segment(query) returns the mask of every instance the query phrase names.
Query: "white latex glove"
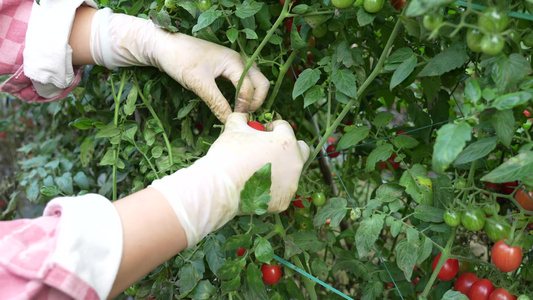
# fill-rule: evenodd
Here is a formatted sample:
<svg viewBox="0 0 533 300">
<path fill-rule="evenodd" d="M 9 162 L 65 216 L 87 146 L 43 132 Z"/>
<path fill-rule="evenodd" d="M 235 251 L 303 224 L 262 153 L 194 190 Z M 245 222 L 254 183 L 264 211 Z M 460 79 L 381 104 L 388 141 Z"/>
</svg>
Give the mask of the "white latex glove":
<svg viewBox="0 0 533 300">
<path fill-rule="evenodd" d="M 268 213 L 278 213 L 287 209 L 297 189 L 300 175 L 304 164 L 310 153 L 309 147 L 302 141 L 297 141 L 290 125 L 285 121 L 274 121 L 272 132 L 263 132 L 255 130 L 247 125 L 247 114 L 241 113 L 233 113 L 228 117 L 225 129 L 221 136 L 215 141 L 206 155 L 187 168 L 153 182 L 151 186 L 161 192 L 171 204 L 186 232 L 189 248 L 193 246 L 209 233 L 221 227 L 235 216 L 239 211 L 240 194 L 246 182 L 253 174 L 267 163 L 271 163 L 272 182 L 270 195 L 272 196 L 268 209 Z"/>
<path fill-rule="evenodd" d="M 94 15 L 91 32 L 91 53 L 96 63 L 111 69 L 123 66 L 154 66 L 165 72 L 186 88 L 197 94 L 209 107 L 221 122 L 225 123 L 228 116 L 232 111 L 229 104 L 220 91 L 215 82 L 215 78 L 221 77 L 229 79 L 236 88 L 245 65 L 241 56 L 236 52 L 228 48 L 203 40 L 179 33 L 170 33 L 154 25 L 151 21 L 122 14 L 114 14 L 108 9 L 101 9 Z M 240 90 L 235 108 L 235 112 L 252 112 L 258 109 L 263 102 L 268 92 L 269 82 L 263 74 L 256 68 L 252 66 L 247 73 Z"/>
</svg>

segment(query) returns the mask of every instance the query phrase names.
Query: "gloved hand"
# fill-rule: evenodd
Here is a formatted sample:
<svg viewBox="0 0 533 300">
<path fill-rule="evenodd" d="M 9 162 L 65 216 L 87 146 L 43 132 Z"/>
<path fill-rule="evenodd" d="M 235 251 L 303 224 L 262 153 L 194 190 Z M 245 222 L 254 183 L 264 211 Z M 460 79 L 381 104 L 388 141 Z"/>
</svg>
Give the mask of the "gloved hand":
<svg viewBox="0 0 533 300">
<path fill-rule="evenodd" d="M 241 56 L 236 52 L 228 48 L 203 40 L 179 33 L 170 33 L 154 25 L 151 21 L 122 14 L 114 14 L 108 9 L 101 9 L 94 15 L 91 31 L 91 53 L 96 63 L 110 69 L 126 66 L 154 66 L 165 72 L 186 88 L 197 94 L 209 107 L 221 122 L 225 123 L 231 111 L 230 105 L 216 85 L 215 78 L 222 77 L 230 80 L 236 88 L 245 65 Z M 247 73 L 240 90 L 235 108 L 235 112 L 252 112 L 258 109 L 263 102 L 268 92 L 269 82 L 263 74 L 256 68 L 252 66 Z"/>
<path fill-rule="evenodd" d="M 221 136 L 215 141 L 206 155 L 187 168 L 153 182 L 151 186 L 161 192 L 171 204 L 186 233 L 189 247 L 193 246 L 209 233 L 221 227 L 235 216 L 239 211 L 240 194 L 246 182 L 253 174 L 267 163 L 271 163 L 272 184 L 270 193 L 272 197 L 267 212 L 272 213 L 278 213 L 287 209 L 297 189 L 302 168 L 310 153 L 309 147 L 302 141 L 297 141 L 290 125 L 285 121 L 280 120 L 272 123 L 274 131 L 268 132 L 263 132 L 253 129 L 247 125 L 247 114 L 241 113 L 233 113 L 228 117 L 225 129 Z"/>
</svg>

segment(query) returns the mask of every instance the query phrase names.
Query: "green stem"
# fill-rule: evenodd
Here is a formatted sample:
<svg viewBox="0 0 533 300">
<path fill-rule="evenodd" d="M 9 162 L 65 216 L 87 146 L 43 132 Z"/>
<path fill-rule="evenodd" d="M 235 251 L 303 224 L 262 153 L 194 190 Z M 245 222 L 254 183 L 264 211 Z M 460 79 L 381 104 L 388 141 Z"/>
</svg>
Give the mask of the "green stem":
<svg viewBox="0 0 533 300">
<path fill-rule="evenodd" d="M 119 90 L 117 95 L 115 95 L 113 90 L 115 106 L 114 115 L 114 125 L 118 127 L 118 120 L 120 105 L 120 101 L 125 84 L 127 80 L 126 75 L 127 72 L 123 70 L 122 73 L 120 85 Z M 113 168 L 113 201 L 117 201 L 117 168 L 119 152 L 119 145 L 113 146 L 115 153 Z"/>
<path fill-rule="evenodd" d="M 163 136 L 167 149 L 169 157 L 170 165 L 171 167 L 173 164 L 172 149 L 169 140 L 162 123 L 161 122 L 150 103 L 147 100 L 144 96 L 144 95 L 141 88 L 140 87 L 138 82 L 136 76 L 134 76 L 134 82 L 139 91 L 139 93 L 138 93 L 141 98 L 143 102 L 150 112 L 152 116 L 156 121 L 159 126 L 161 127 Z"/>
<path fill-rule="evenodd" d="M 311 300 L 318 300 L 317 295 L 315 289 L 315 283 L 313 282 L 308 278 L 302 275 L 302 279 L 305 286 L 309 295 Z M 296 254 L 293 258 L 295 265 L 299 268 L 303 270 L 305 270 L 305 269 L 302 263 L 297 255 Z"/>
<path fill-rule="evenodd" d="M 317 155 L 329 136 L 333 133 L 336 128 L 340 123 L 351 108 L 364 92 L 366 89 L 382 70 L 384 62 L 388 55 L 399 29 L 401 25 L 401 21 L 399 17 L 395 25 L 379 59 L 373 71 L 372 72 L 361 86 L 357 92 L 356 98 L 351 99 L 333 123 L 327 130 L 323 138 L 319 143 L 313 152 L 310 156 L 303 169 L 302 172 L 306 170 L 312 162 Z"/>
<path fill-rule="evenodd" d="M 267 34 L 260 44 L 254 52 L 252 56 L 248 59 L 245 67 L 242 73 L 237 86 L 236 91 L 235 97 L 235 101 L 238 101 L 239 92 L 245 77 L 248 71 L 251 67 L 261 51 L 272 36 L 281 23 L 287 16 L 288 12 L 288 8 L 290 1 L 286 1 L 280 14 L 278 18 L 271 28 L 267 33 Z"/>
<path fill-rule="evenodd" d="M 441 253 L 441 256 L 435 269 L 425 287 L 422 294 L 421 293 L 421 298 L 426 298 L 429 293 L 432 286 L 440 270 L 444 264 L 450 256 L 450 251 L 455 237 L 456 231 L 456 227 L 452 228 L 452 233 L 448 240 L 446 245 L 444 249 Z"/>
<path fill-rule="evenodd" d="M 287 60 L 282 66 L 279 71 L 279 74 L 273 91 L 267 103 L 266 107 L 266 111 L 270 111 L 272 105 L 278 93 L 282 83 L 283 79 L 291 64 L 295 57 L 296 57 L 297 51 L 293 51 L 290 55 Z"/>
</svg>

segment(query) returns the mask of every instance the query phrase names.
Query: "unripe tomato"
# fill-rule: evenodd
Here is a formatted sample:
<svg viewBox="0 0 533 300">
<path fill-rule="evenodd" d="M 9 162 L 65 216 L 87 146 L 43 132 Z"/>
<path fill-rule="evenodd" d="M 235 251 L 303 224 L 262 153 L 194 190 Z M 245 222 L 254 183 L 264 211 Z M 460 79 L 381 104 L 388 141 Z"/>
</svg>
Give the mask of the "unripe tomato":
<svg viewBox="0 0 533 300">
<path fill-rule="evenodd" d="M 333 145 L 329 145 L 326 149 L 327 154 L 330 158 L 334 158 L 340 155 L 340 152 L 338 151 L 336 151 L 336 147 Z"/>
<path fill-rule="evenodd" d="M 533 47 L 533 32 L 530 32 L 522 37 L 522 41 L 525 46 L 530 48 Z"/>
<path fill-rule="evenodd" d="M 469 29 L 466 36 L 467 42 L 468 47 L 474 52 L 482 52 L 481 41 L 483 40 L 484 34 L 480 31 L 476 29 Z"/>
<path fill-rule="evenodd" d="M 455 186 L 457 188 L 462 189 L 460 188 L 465 188 L 467 183 L 466 179 L 462 178 L 458 178 L 460 179 L 456 179 Z"/>
<path fill-rule="evenodd" d="M 200 12 L 204 12 L 208 10 L 212 5 L 211 0 L 200 0 L 197 2 L 197 6 Z"/>
<path fill-rule="evenodd" d="M 430 31 L 432 31 L 436 29 L 441 24 L 443 20 L 443 16 L 438 14 L 428 14 L 424 16 L 423 20 L 423 24 L 426 29 Z"/>
<path fill-rule="evenodd" d="M 500 271 L 505 272 L 511 272 L 517 269 L 520 265 L 522 261 L 522 252 L 520 247 L 512 247 L 505 244 L 503 240 L 499 240 L 493 247 L 491 251 L 491 259 L 493 263 Z"/>
<path fill-rule="evenodd" d="M 463 226 L 467 229 L 471 231 L 478 231 L 482 229 L 484 227 L 485 223 L 485 214 L 483 210 L 478 208 L 479 209 L 468 210 L 464 212 L 463 213 L 461 217 L 461 222 Z"/>
<path fill-rule="evenodd" d="M 458 277 L 454 285 L 455 292 L 456 291 L 463 293 L 461 294 L 468 295 L 469 292 L 472 285 L 479 280 L 479 279 L 476 274 L 470 272 L 462 274 Z"/>
<path fill-rule="evenodd" d="M 384 0 L 363 0 L 363 6 L 366 11 L 370 13 L 376 13 L 380 11 L 383 7 L 384 3 Z"/>
<path fill-rule="evenodd" d="M 315 27 L 312 31 L 312 35 L 316 37 L 316 38 L 320 38 L 325 36 L 327 34 L 328 30 L 327 25 L 324 23 Z"/>
<path fill-rule="evenodd" d="M 280 280 L 281 276 L 281 270 L 279 266 L 275 265 L 269 265 L 265 263 L 264 263 L 261 268 L 262 274 L 262 278 L 265 283 L 269 285 L 272 285 L 276 283 Z"/>
<path fill-rule="evenodd" d="M 406 2 L 406 0 L 391 0 L 391 5 L 397 10 L 401 10 L 404 6 L 405 8 Z"/>
<path fill-rule="evenodd" d="M 527 192 L 522 188 L 519 188 L 515 194 L 515 200 L 521 205 L 523 209 L 530 211 L 533 211 L 533 191 Z"/>
<path fill-rule="evenodd" d="M 313 194 L 312 197 L 313 204 L 318 207 L 322 206 L 324 205 L 326 201 L 326 197 L 324 193 L 320 192 L 317 192 Z"/>
<path fill-rule="evenodd" d="M 260 123 L 256 121 L 250 121 L 246 124 L 251 127 L 257 130 L 261 131 L 265 131 L 265 127 Z"/>
<path fill-rule="evenodd" d="M 509 293 L 506 289 L 502 288 L 497 288 L 499 289 L 494 290 L 490 296 L 489 300 L 516 300 L 517 298 L 517 297 Z"/>
<path fill-rule="evenodd" d="M 446 210 L 443 216 L 444 220 L 447 225 L 451 227 L 455 227 L 459 225 L 461 222 L 461 213 L 453 210 L 447 209 L 449 210 Z"/>
<path fill-rule="evenodd" d="M 459 267 L 459 263 L 457 259 L 453 259 L 451 258 L 446 260 L 446 261 L 440 270 L 437 276 L 437 278 L 438 278 L 444 281 L 450 280 L 455 277 L 458 272 Z M 432 266 L 432 270 L 434 271 L 436 267 L 441 256 L 441 252 L 433 259 Z"/>
<path fill-rule="evenodd" d="M 480 279 L 471 286 L 468 296 L 469 299 L 484 300 L 489 300 L 490 295 L 494 291 L 494 287 L 492 283 L 489 279 Z"/>
<path fill-rule="evenodd" d="M 529 296 L 525 295 L 521 295 L 516 299 L 519 300 L 531 300 L 531 298 Z"/>
<path fill-rule="evenodd" d="M 495 7 L 486 7 L 482 12 L 478 20 L 478 25 L 485 29 L 486 31 L 493 32 L 501 32 L 507 27 L 509 19 L 507 13 L 499 10 Z"/>
<path fill-rule="evenodd" d="M 500 210 L 500 205 L 496 202 L 487 202 L 483 207 L 484 212 L 488 215 L 498 215 L 498 214 Z"/>
<path fill-rule="evenodd" d="M 481 49 L 484 54 L 491 55 L 495 55 L 501 52 L 505 44 L 503 37 L 499 34 L 489 34 L 484 36 L 481 42 Z"/>
<path fill-rule="evenodd" d="M 332 0 L 332 4 L 336 7 L 341 9 L 350 7 L 351 6 L 352 6 L 355 1 L 356 0 Z"/>
<path fill-rule="evenodd" d="M 511 233 L 512 227 L 508 220 L 505 219 L 498 216 L 494 216 L 486 219 L 485 227 L 485 232 L 491 241 L 496 242 L 500 240 L 509 238 Z"/>
</svg>

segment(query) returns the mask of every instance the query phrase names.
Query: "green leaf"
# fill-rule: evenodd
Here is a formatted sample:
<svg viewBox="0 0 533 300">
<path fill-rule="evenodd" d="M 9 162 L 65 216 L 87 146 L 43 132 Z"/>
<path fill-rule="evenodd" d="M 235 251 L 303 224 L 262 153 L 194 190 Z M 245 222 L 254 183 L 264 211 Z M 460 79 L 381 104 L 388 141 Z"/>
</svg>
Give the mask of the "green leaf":
<svg viewBox="0 0 533 300">
<path fill-rule="evenodd" d="M 455 1 L 453 0 L 412 0 L 409 4 L 405 13 L 407 18 L 413 17 L 420 16 L 439 7 L 447 5 Z"/>
<path fill-rule="evenodd" d="M 212 235 L 208 236 L 204 245 L 203 249 L 206 255 L 206 260 L 211 271 L 216 274 L 219 267 L 225 263 L 224 258 L 224 254 L 221 249 L 221 245 L 224 243 L 225 237 L 219 234 L 220 235 Z"/>
<path fill-rule="evenodd" d="M 307 47 L 308 46 L 308 42 L 304 41 L 300 35 L 296 27 L 296 23 L 295 25 L 293 22 L 292 27 L 290 34 L 290 38 L 291 46 L 294 50 L 299 50 Z"/>
<path fill-rule="evenodd" d="M 372 281 L 370 282 L 365 284 L 363 290 L 363 296 L 359 299 L 364 300 L 373 300 L 380 296 L 382 294 L 384 287 L 383 288 L 383 283 L 379 281 Z"/>
<path fill-rule="evenodd" d="M 243 298 L 246 299 L 257 299 L 259 300 L 268 299 L 268 296 L 266 295 L 265 288 L 264 284 L 262 280 L 262 272 L 256 264 L 248 264 L 246 271 L 246 278 L 245 280 Z"/>
<path fill-rule="evenodd" d="M 224 293 L 228 293 L 233 291 L 237 291 L 239 289 L 241 281 L 241 277 L 239 276 L 238 276 L 234 278 L 229 280 L 230 281 L 222 281 L 221 286 L 221 291 Z"/>
<path fill-rule="evenodd" d="M 279 35 L 275 34 L 273 34 L 269 40 L 269 43 L 276 45 L 281 45 L 283 41 L 283 40 Z"/>
<path fill-rule="evenodd" d="M 236 13 L 235 11 L 236 16 L 242 19 L 248 18 L 253 16 L 260 11 L 264 3 L 260 2 L 252 1 L 245 0 L 242 4 L 237 4 L 236 9 L 237 7 Z"/>
<path fill-rule="evenodd" d="M 467 100 L 475 104 L 480 100 L 482 95 L 480 87 L 476 78 L 470 77 L 466 80 L 465 85 L 465 96 Z"/>
<path fill-rule="evenodd" d="M 258 37 L 256 33 L 256 32 L 251 29 L 246 28 L 242 30 L 246 35 L 246 38 L 251 40 L 258 39 Z"/>
<path fill-rule="evenodd" d="M 302 231 L 291 234 L 292 237 L 296 246 L 305 251 L 318 252 L 324 249 L 325 243 L 319 240 L 317 236 L 317 230 L 310 230 L 308 231 Z"/>
<path fill-rule="evenodd" d="M 376 191 L 376 199 L 380 202 L 391 202 L 402 197 L 404 189 L 404 188 L 397 184 L 391 183 L 385 183 L 387 184 L 382 184 Z"/>
<path fill-rule="evenodd" d="M 136 106 L 136 103 L 138 95 L 138 90 L 136 86 L 134 85 L 129 92 L 127 98 L 126 103 L 124 106 L 124 113 L 128 116 L 132 115 L 135 110 Z"/>
<path fill-rule="evenodd" d="M 498 141 L 498 137 L 489 137 L 477 141 L 472 143 L 465 148 L 458 156 L 454 163 L 456 165 L 465 164 L 476 160 L 484 157 L 490 153 L 494 150 L 496 146 Z"/>
<path fill-rule="evenodd" d="M 417 249 L 414 243 L 410 243 L 406 238 L 397 243 L 395 250 L 396 252 L 396 258 L 398 267 L 404 272 L 406 279 L 410 279 L 414 268 L 417 262 Z"/>
<path fill-rule="evenodd" d="M 530 178 L 533 173 L 533 151 L 523 151 L 517 155 L 512 157 L 508 160 L 499 166 L 488 174 L 482 177 L 481 180 L 496 183 L 500 183 Z"/>
<path fill-rule="evenodd" d="M 202 265 L 194 265 L 194 262 L 191 262 L 180 268 L 178 272 L 179 279 L 180 293 L 184 294 L 188 293 L 194 289 L 198 281 L 202 279 L 205 269 L 200 266 Z"/>
<path fill-rule="evenodd" d="M 216 10 L 215 6 L 214 6 L 209 9 L 201 14 L 200 15 L 197 24 L 192 28 L 192 32 L 194 33 L 199 31 L 200 30 L 209 26 L 217 19 L 222 16 L 222 11 L 218 10 Z"/>
<path fill-rule="evenodd" d="M 356 127 L 351 129 L 344 134 L 339 141 L 337 147 L 339 149 L 346 149 L 348 148 L 356 145 L 361 141 L 367 137 L 370 131 L 369 127 L 363 126 L 365 127 Z"/>
<path fill-rule="evenodd" d="M 397 148 L 402 149 L 410 149 L 415 147 L 419 145 L 419 142 L 415 139 L 407 135 L 397 135 L 393 140 L 393 143 Z"/>
<path fill-rule="evenodd" d="M 73 178 L 74 182 L 82 189 L 87 190 L 89 190 L 89 181 L 85 173 L 81 171 L 80 171 L 76 173 L 76 174 Z"/>
<path fill-rule="evenodd" d="M 372 123 L 373 125 L 377 127 L 381 127 L 387 125 L 393 120 L 394 116 L 394 114 L 387 111 L 383 111 L 378 113 Z"/>
<path fill-rule="evenodd" d="M 95 137 L 96 139 L 99 138 L 108 138 L 116 136 L 119 134 L 120 134 L 120 130 L 117 126 L 112 123 L 110 123 L 100 130 L 98 132 Z"/>
<path fill-rule="evenodd" d="M 408 34 L 414 37 L 419 40 L 420 40 L 421 34 L 421 28 L 420 23 L 418 20 L 405 18 L 402 16 L 400 16 L 400 19 Z"/>
<path fill-rule="evenodd" d="M 198 299 L 202 300 L 209 299 L 216 294 L 218 288 L 213 285 L 207 280 L 203 280 L 199 282 L 198 283 L 198 284 L 195 289 L 194 289 L 190 295 L 193 299 Z"/>
<path fill-rule="evenodd" d="M 404 47 L 399 49 L 394 52 L 387 58 L 386 63 L 386 69 L 389 70 L 394 70 L 402 63 L 415 55 L 412 49 L 407 47 Z"/>
<path fill-rule="evenodd" d="M 426 237 L 422 237 L 422 243 L 421 247 L 419 247 L 418 251 L 418 255 L 416 263 L 419 264 L 423 262 L 431 255 L 433 244 L 430 238 Z"/>
<path fill-rule="evenodd" d="M 357 12 L 357 19 L 359 26 L 364 26 L 369 24 L 372 23 L 376 16 L 376 14 L 373 14 L 369 13 L 364 9 L 359 9 Z"/>
<path fill-rule="evenodd" d="M 365 167 L 365 172 L 370 172 L 374 170 L 375 168 L 375 164 L 379 161 L 383 161 L 387 160 L 391 156 L 393 152 L 393 148 L 392 144 L 385 144 L 380 146 L 379 146 L 372 151 L 369 155 L 367 159 L 367 163 Z"/>
<path fill-rule="evenodd" d="M 217 273 L 217 277 L 223 280 L 228 280 L 232 279 L 240 274 L 246 264 L 246 260 L 243 258 L 238 258 L 234 260 L 229 260 L 223 265 L 219 267 Z"/>
<path fill-rule="evenodd" d="M 73 181 L 72 176 L 70 172 L 66 172 L 60 177 L 56 177 L 54 181 L 59 188 L 64 194 L 69 195 L 73 195 Z"/>
<path fill-rule="evenodd" d="M 201 101 L 197 100 L 191 100 L 186 106 L 181 108 L 178 112 L 177 119 L 181 119 L 188 115 L 191 110 Z"/>
<path fill-rule="evenodd" d="M 84 139 L 84 140 L 80 146 L 80 154 L 79 156 L 82 167 L 87 167 L 91 161 L 95 150 L 94 145 L 94 141 L 92 138 L 88 137 Z"/>
<path fill-rule="evenodd" d="M 321 72 L 319 69 L 306 69 L 299 75 L 293 89 L 292 95 L 293 99 L 296 99 L 297 97 L 305 92 L 316 84 L 320 78 Z"/>
<path fill-rule="evenodd" d="M 161 27 L 171 32 L 177 32 L 178 30 L 173 24 L 167 11 L 166 10 L 162 10 L 158 11 L 153 9 L 149 11 L 149 16 L 153 23 L 160 27 Z"/>
<path fill-rule="evenodd" d="M 341 250 L 335 258 L 335 261 L 332 268 L 332 272 L 336 273 L 337 271 L 342 270 L 351 273 L 356 276 L 365 278 L 365 274 L 367 278 L 368 276 L 369 270 L 360 260 L 356 258 L 355 253 L 350 251 L 345 250 Z"/>
<path fill-rule="evenodd" d="M 433 205 L 433 195 L 432 184 L 431 179 L 428 178 L 426 169 L 421 165 L 415 163 L 409 170 L 404 171 L 400 179 L 399 183 L 406 188 L 406 193 L 410 195 L 416 203 Z"/>
<path fill-rule="evenodd" d="M 323 281 L 327 279 L 329 271 L 329 266 L 324 260 L 320 258 L 316 258 L 315 260 L 314 258 L 311 264 L 311 269 L 314 275 L 319 279 Z"/>
<path fill-rule="evenodd" d="M 343 41 L 338 45 L 336 53 L 336 60 L 341 63 L 347 68 L 349 68 L 354 65 L 354 61 L 351 50 L 350 46 L 347 41 Z"/>
<path fill-rule="evenodd" d="M 445 73 L 462 66 L 468 59 L 468 55 L 463 46 L 465 45 L 458 43 L 453 44 L 442 52 L 434 56 L 418 75 L 419 77 L 430 76 L 439 76 Z M 414 2 L 410 2 L 412 3 L 408 6 L 412 6 Z"/>
<path fill-rule="evenodd" d="M 356 98 L 357 96 L 356 79 L 354 74 L 350 70 L 346 69 L 341 70 L 336 69 L 332 72 L 331 79 L 334 84 L 336 88 L 341 92 L 352 98 Z"/>
<path fill-rule="evenodd" d="M 61 192 L 61 191 L 58 186 L 52 185 L 54 186 L 45 186 L 41 187 L 40 192 L 43 195 L 47 197 L 54 197 L 60 194 Z"/>
<path fill-rule="evenodd" d="M 112 148 L 109 148 L 106 152 L 104 156 L 100 162 L 99 165 L 103 166 L 108 165 L 114 165 L 115 163 L 115 156 L 116 150 Z"/>
<path fill-rule="evenodd" d="M 269 201 L 271 200 L 270 192 L 271 182 L 271 163 L 268 163 L 256 172 L 253 175 L 245 184 L 244 188 L 241 192 L 241 197 L 240 208 L 245 213 L 252 213 L 260 215 L 266 213 Z"/>
<path fill-rule="evenodd" d="M 144 132 L 144 138 L 148 146 L 150 146 L 154 144 L 155 140 L 155 135 L 156 135 L 155 131 L 151 128 L 147 128 Z"/>
<path fill-rule="evenodd" d="M 229 41 L 233 44 L 236 40 L 238 37 L 238 30 L 234 28 L 232 28 L 226 31 L 226 35 Z"/>
<path fill-rule="evenodd" d="M 462 293 L 458 291 L 449 290 L 443 295 L 442 300 L 468 300 L 469 298 L 465 295 Z"/>
<path fill-rule="evenodd" d="M 433 156 L 433 170 L 438 173 L 442 173 L 456 158 L 465 146 L 467 141 L 471 140 L 471 128 L 469 124 L 465 122 L 462 122 L 458 124 L 446 124 L 437 131 L 437 136 Z"/>
<path fill-rule="evenodd" d="M 103 123 L 87 118 L 79 118 L 74 121 L 69 123 L 69 126 L 72 126 L 79 129 L 84 130 L 91 129 L 96 127 L 96 125 L 103 125 Z"/>
<path fill-rule="evenodd" d="M 416 66 L 417 62 L 417 58 L 414 54 L 406 60 L 401 63 L 395 71 L 391 79 L 389 89 L 391 90 L 406 79 L 408 77 L 409 77 L 414 70 Z"/>
<path fill-rule="evenodd" d="M 309 6 L 305 4 L 300 4 L 298 5 L 297 5 L 292 8 L 292 12 L 296 14 L 303 14 L 308 10 Z"/>
<path fill-rule="evenodd" d="M 501 111 L 504 110 L 511 109 L 517 106 L 527 103 L 532 97 L 532 93 L 527 91 L 519 91 L 521 92 L 512 93 L 497 97 L 492 104 L 492 106 Z"/>
<path fill-rule="evenodd" d="M 415 208 L 414 217 L 422 221 L 427 222 L 442 223 L 443 221 L 443 215 L 445 211 L 442 209 L 427 205 L 423 204 L 419 205 Z"/>
<path fill-rule="evenodd" d="M 491 117 L 491 121 L 497 135 L 502 143 L 506 146 L 510 146 L 513 137 L 515 132 L 515 118 L 512 110 L 508 109 L 510 110 L 496 111 L 495 114 Z"/>
<path fill-rule="evenodd" d="M 304 108 L 305 108 L 321 99 L 325 96 L 324 92 L 324 88 L 321 86 L 314 85 L 305 92 L 304 99 Z"/>
<path fill-rule="evenodd" d="M 346 214 L 347 207 L 347 200 L 343 198 L 331 198 L 328 203 L 319 210 L 315 216 L 313 222 L 313 226 L 317 227 L 325 224 L 328 219 L 331 219 L 330 226 L 334 227 L 338 226 Z"/>
<path fill-rule="evenodd" d="M 221 248 L 222 251 L 233 250 L 238 248 L 241 247 L 248 249 L 250 246 L 252 241 L 252 237 L 249 233 L 245 233 L 245 234 L 234 235 L 230 237 L 226 240 Z"/>
<path fill-rule="evenodd" d="M 383 227 L 384 221 L 384 215 L 379 214 L 375 214 L 369 218 L 365 218 L 361 223 L 356 233 L 355 238 L 355 242 L 359 256 L 360 257 L 364 256 L 371 251 L 380 234 Z"/>
<path fill-rule="evenodd" d="M 294 241 L 294 237 L 291 235 L 289 235 L 285 237 L 284 242 L 284 256 L 287 260 L 288 259 L 295 255 L 302 253 L 302 249 L 297 246 Z"/>
<path fill-rule="evenodd" d="M 490 72 L 490 76 L 494 81 L 496 86 L 502 94 L 508 92 L 510 88 L 517 84 L 518 82 L 523 80 L 527 75 L 531 73 L 531 68 L 528 60 L 526 60 L 520 53 L 513 53 L 508 56 L 506 55 L 495 56 L 491 61 L 490 59 L 482 61 L 481 66 L 488 69 Z"/>
<path fill-rule="evenodd" d="M 254 253 L 259 262 L 268 263 L 274 258 L 274 252 L 272 247 L 269 241 L 263 237 L 259 237 L 255 239 L 255 248 Z"/>
</svg>

